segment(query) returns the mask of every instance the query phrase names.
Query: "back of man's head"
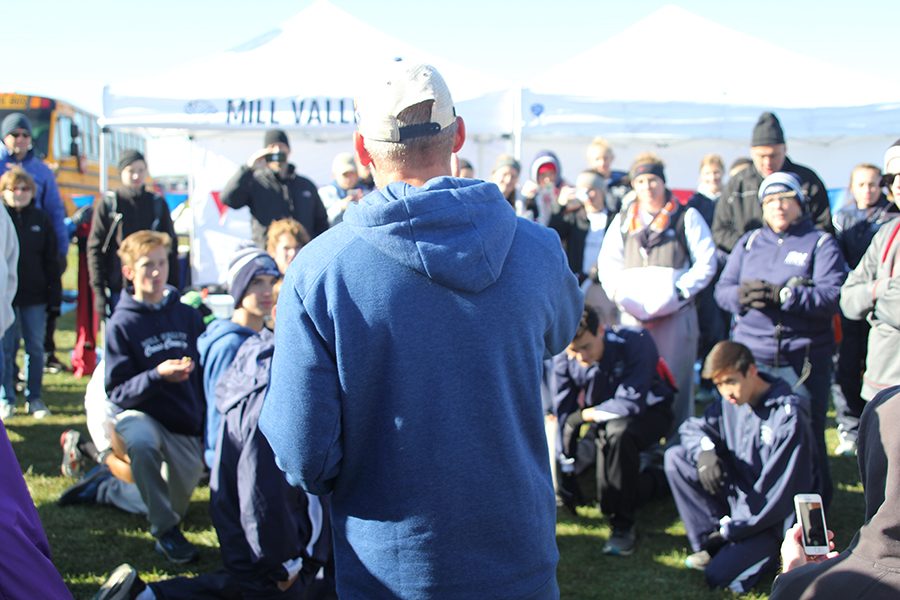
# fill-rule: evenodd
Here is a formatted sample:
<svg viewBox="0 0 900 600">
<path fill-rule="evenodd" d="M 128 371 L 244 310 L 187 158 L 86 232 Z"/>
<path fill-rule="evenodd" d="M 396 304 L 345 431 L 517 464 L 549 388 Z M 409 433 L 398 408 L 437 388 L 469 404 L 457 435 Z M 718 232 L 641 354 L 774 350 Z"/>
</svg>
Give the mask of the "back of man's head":
<svg viewBox="0 0 900 600">
<path fill-rule="evenodd" d="M 457 118 L 450 91 L 439 72 L 430 65 L 405 63 L 400 61 L 392 65 L 387 75 L 356 98 L 356 108 L 359 134 L 363 137 L 365 147 L 378 171 L 402 170 L 407 171 L 447 164 L 453 151 L 457 128 Z"/>
</svg>

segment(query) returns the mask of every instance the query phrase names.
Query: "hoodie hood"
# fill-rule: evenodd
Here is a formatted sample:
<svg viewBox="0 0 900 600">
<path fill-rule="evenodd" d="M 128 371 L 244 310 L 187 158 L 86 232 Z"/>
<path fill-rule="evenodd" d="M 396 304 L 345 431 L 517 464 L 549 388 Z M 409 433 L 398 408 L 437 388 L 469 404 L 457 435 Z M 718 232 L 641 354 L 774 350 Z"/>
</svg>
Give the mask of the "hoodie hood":
<svg viewBox="0 0 900 600">
<path fill-rule="evenodd" d="M 223 415 L 253 394 L 262 391 L 267 387 L 269 379 L 269 368 L 274 349 L 274 332 L 264 328 L 260 333 L 249 338 L 242 344 L 230 368 L 224 372 L 216 386 L 216 406 L 219 412 Z"/>
<path fill-rule="evenodd" d="M 418 188 L 402 182 L 396 182 L 369 194 L 358 203 L 349 207 L 343 220 L 356 234 L 386 255 L 443 286 L 466 292 L 480 292 L 495 282 L 500 275 L 516 231 L 517 221 L 514 212 L 495 184 L 481 181 L 438 176 Z"/>
<path fill-rule="evenodd" d="M 544 150 L 538 153 L 532 163 L 531 168 L 531 175 L 532 181 L 538 182 L 538 171 L 544 164 L 551 164 L 555 167 L 557 176 L 556 181 L 558 186 L 562 181 L 562 177 L 561 164 L 557 156 L 552 151 Z"/>
<path fill-rule="evenodd" d="M 215 346 L 218 341 L 227 336 L 237 334 L 244 339 L 257 333 L 253 330 L 233 322 L 229 319 L 216 319 L 209 324 L 206 330 L 198 339 L 197 344 L 202 363 L 205 364 L 207 358 L 211 348 Z"/>
</svg>

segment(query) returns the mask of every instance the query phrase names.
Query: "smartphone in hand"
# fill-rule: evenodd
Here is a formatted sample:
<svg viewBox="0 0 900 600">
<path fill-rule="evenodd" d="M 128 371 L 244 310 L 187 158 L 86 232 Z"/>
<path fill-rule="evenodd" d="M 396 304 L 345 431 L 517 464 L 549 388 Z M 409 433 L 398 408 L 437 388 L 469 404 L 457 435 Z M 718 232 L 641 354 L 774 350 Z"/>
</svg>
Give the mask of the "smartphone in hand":
<svg viewBox="0 0 900 600">
<path fill-rule="evenodd" d="M 805 553 L 809 556 L 824 555 L 830 551 L 828 539 L 827 528 L 822 500 L 820 494 L 798 494 L 794 496 L 794 501 L 797 520 L 801 525 L 802 541 Z"/>
</svg>

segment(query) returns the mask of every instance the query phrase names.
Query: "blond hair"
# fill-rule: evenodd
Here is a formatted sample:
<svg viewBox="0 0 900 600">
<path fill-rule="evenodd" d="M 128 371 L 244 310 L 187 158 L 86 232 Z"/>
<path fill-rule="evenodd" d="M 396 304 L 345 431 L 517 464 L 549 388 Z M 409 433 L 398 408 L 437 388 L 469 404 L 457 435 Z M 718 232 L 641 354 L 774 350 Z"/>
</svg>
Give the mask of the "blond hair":
<svg viewBox="0 0 900 600">
<path fill-rule="evenodd" d="M 33 195 L 36 194 L 36 185 L 34 180 L 31 175 L 26 172 L 21 166 L 14 166 L 0 176 L 0 190 L 12 189 L 18 184 L 23 183 L 29 187 Z"/>
<path fill-rule="evenodd" d="M 279 237 L 284 234 L 288 234 L 292 236 L 298 244 L 299 247 L 303 247 L 310 241 L 310 237 L 308 233 L 301 223 L 292 218 L 286 218 L 274 221 L 269 226 L 267 232 L 267 253 L 273 254 L 277 245 Z"/>
<path fill-rule="evenodd" d="M 711 153 L 704 156 L 701 160 L 700 166 L 700 170 L 707 166 L 718 167 L 720 171 L 724 173 L 725 169 L 723 160 L 719 154 Z"/>
<path fill-rule="evenodd" d="M 133 267 L 140 258 L 147 255 L 154 249 L 158 247 L 163 247 L 167 252 L 171 249 L 172 239 L 167 233 L 148 230 L 142 230 L 131 234 L 124 239 L 117 251 L 117 253 L 123 266 Z"/>
</svg>

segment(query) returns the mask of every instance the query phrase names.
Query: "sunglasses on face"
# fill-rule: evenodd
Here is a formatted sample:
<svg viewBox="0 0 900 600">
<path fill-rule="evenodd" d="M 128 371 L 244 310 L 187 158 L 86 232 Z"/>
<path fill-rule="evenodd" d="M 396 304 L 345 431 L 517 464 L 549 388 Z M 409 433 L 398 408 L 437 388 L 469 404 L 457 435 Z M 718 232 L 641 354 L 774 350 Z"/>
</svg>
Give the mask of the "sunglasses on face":
<svg viewBox="0 0 900 600">
<path fill-rule="evenodd" d="M 891 187 L 895 179 L 900 173 L 889 173 L 883 175 L 881 183 L 883 187 Z"/>
<path fill-rule="evenodd" d="M 27 132 L 13 132 L 8 135 L 10 135 L 15 138 L 30 138 L 31 134 Z"/>
</svg>

